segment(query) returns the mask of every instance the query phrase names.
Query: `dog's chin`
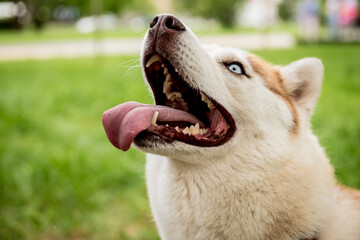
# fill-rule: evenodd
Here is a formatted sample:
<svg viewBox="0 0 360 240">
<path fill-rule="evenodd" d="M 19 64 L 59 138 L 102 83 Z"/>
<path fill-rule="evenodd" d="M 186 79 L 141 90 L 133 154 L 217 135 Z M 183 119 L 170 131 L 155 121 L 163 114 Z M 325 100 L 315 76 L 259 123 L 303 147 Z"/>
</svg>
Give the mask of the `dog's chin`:
<svg viewBox="0 0 360 240">
<path fill-rule="evenodd" d="M 174 159 L 179 159 L 186 162 L 199 164 L 206 163 L 202 160 L 207 158 L 206 162 L 211 161 L 211 159 L 217 159 L 225 154 L 230 148 L 234 146 L 234 139 L 232 139 L 226 143 L 218 146 L 208 147 L 204 147 L 188 144 L 178 140 L 173 140 L 165 139 L 158 135 L 154 133 L 143 131 L 134 139 L 133 143 L 133 147 L 144 152 L 154 154 L 160 155 Z"/>
<path fill-rule="evenodd" d="M 163 138 L 154 133 L 146 132 L 148 131 L 144 131 L 139 134 L 139 136 L 138 134 L 134 140 L 134 143 L 138 148 L 143 149 L 155 149 L 160 146 L 164 146 L 169 144 L 173 141 L 167 141 Z"/>
</svg>

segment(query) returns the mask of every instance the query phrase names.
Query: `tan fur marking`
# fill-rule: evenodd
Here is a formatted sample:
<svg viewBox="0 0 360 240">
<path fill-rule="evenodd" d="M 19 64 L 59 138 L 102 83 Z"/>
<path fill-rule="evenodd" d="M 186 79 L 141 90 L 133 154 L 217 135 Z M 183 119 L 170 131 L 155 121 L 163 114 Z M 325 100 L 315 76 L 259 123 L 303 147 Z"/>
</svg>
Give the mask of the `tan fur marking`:
<svg viewBox="0 0 360 240">
<path fill-rule="evenodd" d="M 284 80 L 281 74 L 279 69 L 271 65 L 260 58 L 254 55 L 249 55 L 248 58 L 254 72 L 260 75 L 264 80 L 266 85 L 270 90 L 276 94 L 282 97 L 288 106 L 292 114 L 294 123 L 292 129 L 291 133 L 295 136 L 298 132 L 299 124 L 299 118 L 297 110 L 296 110 L 293 97 L 285 91 L 283 84 Z"/>
<path fill-rule="evenodd" d="M 358 205 L 359 209 L 360 207 L 360 191 L 346 187 L 339 184 L 338 185 L 338 186 L 341 191 L 346 193 L 351 196 L 357 201 L 359 202 Z"/>
</svg>

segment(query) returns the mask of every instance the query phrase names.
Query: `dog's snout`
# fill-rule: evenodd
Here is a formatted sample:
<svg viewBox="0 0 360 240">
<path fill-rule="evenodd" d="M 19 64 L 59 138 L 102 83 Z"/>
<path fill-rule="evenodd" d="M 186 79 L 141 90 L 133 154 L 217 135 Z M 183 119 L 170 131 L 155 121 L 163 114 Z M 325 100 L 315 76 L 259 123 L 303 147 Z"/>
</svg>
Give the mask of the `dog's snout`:
<svg viewBox="0 0 360 240">
<path fill-rule="evenodd" d="M 150 28 L 159 28 L 159 30 L 161 29 L 164 31 L 172 30 L 179 31 L 184 31 L 185 29 L 185 27 L 183 23 L 173 15 L 158 15 L 152 20 L 150 24 Z"/>
<path fill-rule="evenodd" d="M 145 44 L 144 55 L 146 59 L 155 53 L 162 55 L 167 52 L 175 46 L 179 44 L 182 39 L 181 39 L 186 33 L 190 32 L 184 24 L 177 18 L 173 15 L 169 14 L 162 14 L 154 17 L 150 23 L 150 27 L 147 32 Z"/>
</svg>

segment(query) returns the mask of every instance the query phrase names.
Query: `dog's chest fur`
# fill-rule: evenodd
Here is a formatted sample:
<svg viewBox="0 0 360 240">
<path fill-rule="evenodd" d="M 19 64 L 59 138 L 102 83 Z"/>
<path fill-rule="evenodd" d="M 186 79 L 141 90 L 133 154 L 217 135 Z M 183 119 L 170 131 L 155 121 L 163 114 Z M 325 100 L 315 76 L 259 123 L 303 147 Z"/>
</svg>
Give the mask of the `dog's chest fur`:
<svg viewBox="0 0 360 240">
<path fill-rule="evenodd" d="M 316 192 L 315 189 L 328 189 L 321 186 L 323 180 L 316 184 L 310 182 L 309 174 L 314 174 L 315 170 L 295 162 L 291 165 L 263 166 L 268 170 L 251 168 L 239 165 L 232 159 L 222 159 L 218 162 L 200 166 L 187 164 L 180 161 L 154 155 L 148 155 L 147 162 L 147 183 L 150 202 L 162 239 L 298 239 L 310 237 L 319 229 L 325 212 L 331 200 L 323 198 L 323 192 Z M 324 178 L 323 174 L 318 174 L 318 178 Z M 313 177 L 310 181 L 318 181 Z M 289 179 L 289 175 L 295 176 Z"/>
</svg>

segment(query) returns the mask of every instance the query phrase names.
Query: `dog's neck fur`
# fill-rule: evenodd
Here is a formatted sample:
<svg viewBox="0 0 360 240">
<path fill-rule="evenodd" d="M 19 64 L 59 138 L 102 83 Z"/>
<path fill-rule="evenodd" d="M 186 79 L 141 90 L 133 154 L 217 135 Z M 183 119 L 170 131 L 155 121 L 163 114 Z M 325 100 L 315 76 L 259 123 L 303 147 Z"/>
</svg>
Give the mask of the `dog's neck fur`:
<svg viewBox="0 0 360 240">
<path fill-rule="evenodd" d="M 251 239 L 255 240 L 288 239 L 310 239 L 315 237 L 320 240 L 345 239 L 358 240 L 360 235 L 358 228 L 360 224 L 360 203 L 349 191 L 345 191 L 336 185 L 333 169 L 318 141 L 311 131 L 310 118 L 320 92 L 322 75 L 322 65 L 317 59 L 304 59 L 290 64 L 281 70 L 281 74 L 286 80 L 283 87 L 291 97 L 293 92 L 297 92 L 295 101 L 298 119 L 296 131 L 291 132 L 291 128 L 278 128 L 267 125 L 268 118 L 264 121 L 248 121 L 243 125 L 242 119 L 238 119 L 238 129 L 234 137 L 222 146 L 217 147 L 215 151 L 192 147 L 185 144 L 177 143 L 175 150 L 169 146 L 147 149 L 148 151 L 173 157 L 165 157 L 149 154 L 146 169 L 148 191 L 151 207 L 162 239 Z M 255 116 L 262 115 L 263 109 L 256 111 Z M 229 83 L 229 89 L 237 88 Z M 287 119 L 290 115 L 285 114 L 283 119 Z M 233 97 L 238 96 L 235 90 Z M 252 101 L 247 102 L 250 106 Z"/>
<path fill-rule="evenodd" d="M 290 150 L 277 156 L 263 155 L 259 152 L 254 154 L 246 151 L 246 147 L 242 150 L 229 153 L 221 159 L 209 159 L 203 164 L 192 164 L 183 159 L 171 159 L 152 155 L 148 155 L 147 172 L 149 193 L 152 207 L 158 210 L 154 213 L 156 222 L 162 222 L 158 226 L 163 239 L 184 239 L 297 239 L 313 237 L 323 226 L 327 217 L 331 201 L 328 197 L 332 194 L 327 186 L 333 182 L 332 170 L 329 166 L 327 158 L 319 146 L 315 137 L 310 134 L 305 134 L 294 141 L 301 141 L 303 144 L 291 144 L 281 148 Z M 163 182 L 156 196 L 152 196 L 153 188 L 157 185 L 156 181 Z M 307 149 L 303 151 L 297 147 L 302 146 Z M 290 149 L 297 146 L 296 152 Z"/>
</svg>

